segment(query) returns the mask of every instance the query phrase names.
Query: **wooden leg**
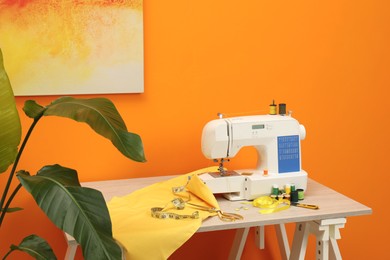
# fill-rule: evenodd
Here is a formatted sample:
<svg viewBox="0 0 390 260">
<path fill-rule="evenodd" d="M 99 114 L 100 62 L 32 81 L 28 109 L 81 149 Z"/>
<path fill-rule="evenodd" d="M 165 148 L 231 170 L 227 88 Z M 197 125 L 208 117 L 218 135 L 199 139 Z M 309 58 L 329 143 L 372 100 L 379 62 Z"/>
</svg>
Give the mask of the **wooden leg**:
<svg viewBox="0 0 390 260">
<path fill-rule="evenodd" d="M 330 259 L 339 260 L 341 260 L 342 259 L 337 242 L 335 239 L 330 239 L 330 251 L 329 255 Z"/>
<path fill-rule="evenodd" d="M 337 239 L 341 239 L 341 237 L 339 229 L 344 227 L 346 222 L 346 219 L 341 219 L 339 223 L 337 224 L 332 225 L 330 228 L 330 259 L 340 260 L 342 259 L 340 251 L 337 243 Z"/>
<path fill-rule="evenodd" d="M 286 231 L 285 226 L 284 224 L 277 224 L 279 225 L 274 225 L 281 254 L 283 260 L 284 259 L 289 259 L 290 253 L 290 251 L 288 239 Z M 265 247 L 264 230 L 264 226 L 257 226 L 256 229 L 255 238 L 255 242 L 258 248 L 260 249 L 264 249 Z"/>
<path fill-rule="evenodd" d="M 257 226 L 256 229 L 255 238 L 255 242 L 257 246 L 259 249 L 263 249 L 265 248 L 264 231 L 264 226 Z"/>
<path fill-rule="evenodd" d="M 284 224 L 277 224 L 279 225 L 275 225 L 275 228 L 280 251 L 282 259 L 289 259 L 290 255 L 290 249 L 287 235 L 286 231 L 285 226 Z"/>
<path fill-rule="evenodd" d="M 341 260 L 341 254 L 336 240 L 341 238 L 340 234 L 339 229 L 344 227 L 346 220 L 345 218 L 339 218 L 337 219 L 328 219 L 317 221 L 310 222 L 311 231 L 316 237 L 316 253 L 317 259 L 325 260 L 330 259 Z"/>
<path fill-rule="evenodd" d="M 322 238 L 317 237 L 316 243 L 316 259 L 321 260 L 328 260 L 329 258 L 329 240 L 323 239 L 323 235 Z"/>
<path fill-rule="evenodd" d="M 64 233 L 65 238 L 68 245 L 66 252 L 65 258 L 63 259 L 68 260 L 73 260 L 75 256 L 78 245 L 78 244 L 74 238 L 66 233 Z"/>
<path fill-rule="evenodd" d="M 249 228 L 245 228 L 237 229 L 233 243 L 232 247 L 231 248 L 229 256 L 229 260 L 239 260 L 241 257 L 245 244 L 248 233 L 250 228 L 248 227 Z"/>
<path fill-rule="evenodd" d="M 290 259 L 295 260 L 304 260 L 307 246 L 309 231 L 309 223 L 307 222 L 297 222 L 296 225 L 293 241 L 291 250 Z"/>
<path fill-rule="evenodd" d="M 67 246 L 66 254 L 64 259 L 67 260 L 73 260 L 75 256 L 78 245 L 78 243 L 74 241 L 75 242 L 72 242 L 68 243 L 68 248 Z"/>
</svg>

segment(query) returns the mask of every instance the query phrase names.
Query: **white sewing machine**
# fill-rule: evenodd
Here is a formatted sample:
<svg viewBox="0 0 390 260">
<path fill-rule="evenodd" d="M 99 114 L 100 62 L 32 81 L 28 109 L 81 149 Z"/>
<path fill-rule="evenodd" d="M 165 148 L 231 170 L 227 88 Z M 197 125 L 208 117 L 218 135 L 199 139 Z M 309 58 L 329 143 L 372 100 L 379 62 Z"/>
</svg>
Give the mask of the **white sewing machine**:
<svg viewBox="0 0 390 260">
<path fill-rule="evenodd" d="M 290 116 L 278 115 L 257 115 L 253 116 L 234 117 L 212 120 L 205 125 L 202 135 L 202 151 L 206 158 L 220 160 L 219 172 L 213 173 L 207 173 L 200 176 L 205 183 L 215 194 L 221 193 L 230 200 L 251 200 L 261 196 L 271 194 L 273 185 L 278 185 L 279 188 L 283 188 L 287 184 L 295 184 L 296 189 L 302 189 L 306 190 L 307 180 L 307 173 L 301 169 L 301 161 L 300 140 L 304 140 L 306 133 L 304 126 L 299 124 L 299 122 Z M 234 157 L 238 153 L 241 148 L 246 146 L 254 146 L 258 154 L 258 160 L 256 169 L 251 169 L 239 170 L 232 172 L 224 170 L 223 164 L 224 160 Z"/>
</svg>

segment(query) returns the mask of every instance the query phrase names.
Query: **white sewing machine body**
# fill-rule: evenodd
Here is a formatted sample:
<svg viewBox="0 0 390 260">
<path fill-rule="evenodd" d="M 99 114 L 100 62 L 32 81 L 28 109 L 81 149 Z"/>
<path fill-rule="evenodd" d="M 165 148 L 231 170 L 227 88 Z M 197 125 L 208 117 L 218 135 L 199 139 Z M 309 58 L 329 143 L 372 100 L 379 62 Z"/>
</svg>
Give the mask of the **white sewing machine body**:
<svg viewBox="0 0 390 260">
<path fill-rule="evenodd" d="M 306 134 L 304 126 L 299 124 L 299 122 L 290 116 L 278 115 L 256 115 L 254 116 L 248 116 L 227 118 L 212 120 L 205 125 L 202 135 L 202 151 L 206 158 L 213 159 L 228 159 L 234 157 L 242 147 L 249 146 L 253 146 L 257 150 L 258 156 L 258 160 L 256 169 L 235 170 L 238 174 L 228 175 L 209 173 L 201 175 L 202 179 L 214 194 L 221 193 L 231 200 L 251 200 L 264 195 L 270 195 L 273 185 L 278 185 L 281 189 L 287 184 L 295 184 L 296 189 L 302 189 L 306 190 L 307 180 L 307 173 L 301 169 L 301 149 L 300 140 L 304 139 Z"/>
</svg>

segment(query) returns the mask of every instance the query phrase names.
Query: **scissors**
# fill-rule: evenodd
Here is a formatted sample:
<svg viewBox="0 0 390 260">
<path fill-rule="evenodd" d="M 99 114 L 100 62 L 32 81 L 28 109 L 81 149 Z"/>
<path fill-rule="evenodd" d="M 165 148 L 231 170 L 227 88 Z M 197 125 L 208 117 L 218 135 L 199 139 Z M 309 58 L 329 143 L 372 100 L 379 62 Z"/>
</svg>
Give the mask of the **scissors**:
<svg viewBox="0 0 390 260">
<path fill-rule="evenodd" d="M 228 213 L 224 212 L 219 209 L 212 207 L 208 207 L 195 204 L 188 202 L 186 202 L 187 204 L 200 209 L 206 210 L 212 213 L 217 213 L 218 217 L 223 221 L 228 222 L 232 222 L 238 220 L 243 220 L 243 216 L 239 214 L 232 213 Z"/>
</svg>

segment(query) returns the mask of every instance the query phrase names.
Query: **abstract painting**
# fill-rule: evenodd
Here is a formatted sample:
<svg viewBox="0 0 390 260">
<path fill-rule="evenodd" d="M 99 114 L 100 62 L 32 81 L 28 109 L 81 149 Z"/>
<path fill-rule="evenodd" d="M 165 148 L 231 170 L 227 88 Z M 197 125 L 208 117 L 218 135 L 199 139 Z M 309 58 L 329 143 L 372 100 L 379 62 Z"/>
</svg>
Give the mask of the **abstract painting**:
<svg viewBox="0 0 390 260">
<path fill-rule="evenodd" d="M 15 95 L 29 96 L 34 95 L 103 94 L 118 93 L 139 93 L 144 91 L 143 32 L 143 0 L 0 0 L 0 47 L 3 53 L 5 66 L 12 84 Z"/>
</svg>

